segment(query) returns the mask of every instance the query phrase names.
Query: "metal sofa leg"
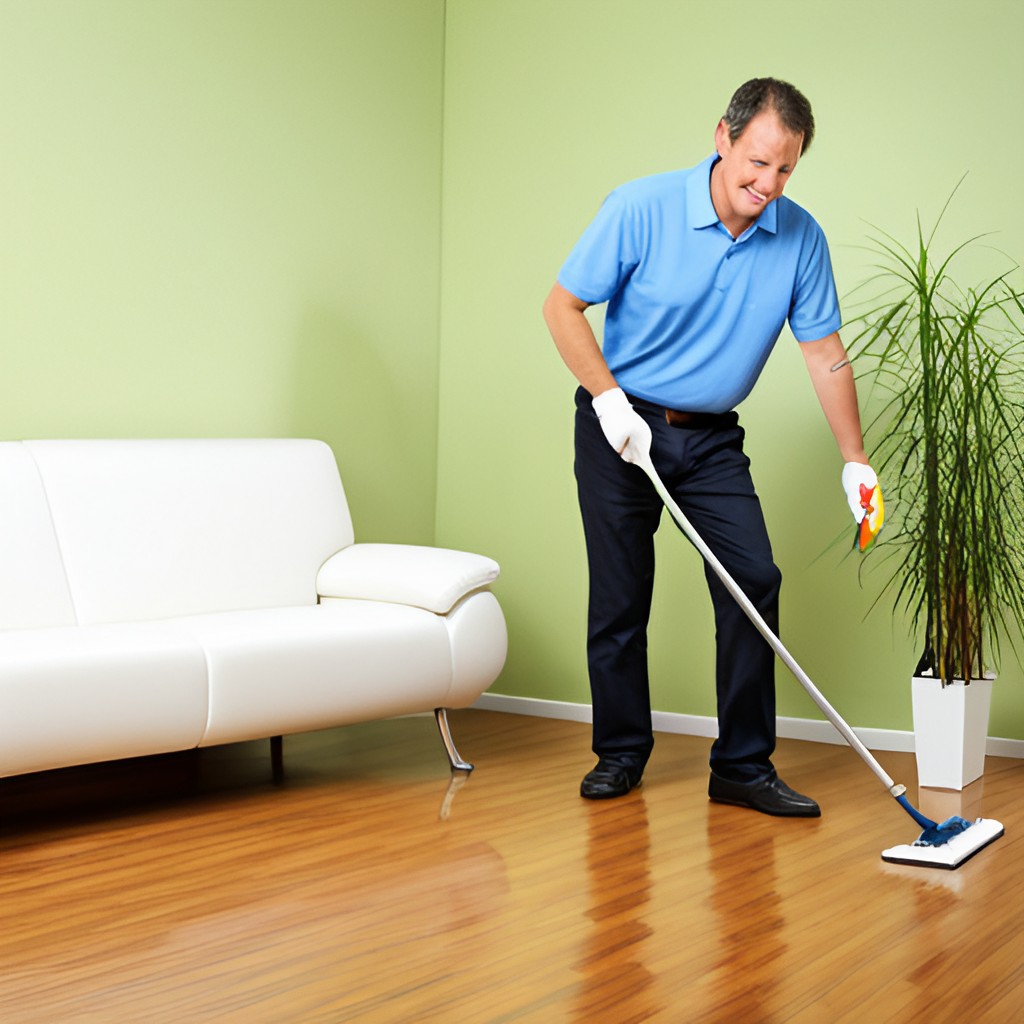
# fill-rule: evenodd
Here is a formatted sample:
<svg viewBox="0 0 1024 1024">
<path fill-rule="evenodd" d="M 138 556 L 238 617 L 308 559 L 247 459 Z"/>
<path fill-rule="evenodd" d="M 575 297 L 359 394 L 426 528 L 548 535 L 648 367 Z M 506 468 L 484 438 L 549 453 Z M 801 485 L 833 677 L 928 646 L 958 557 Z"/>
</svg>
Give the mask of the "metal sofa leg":
<svg viewBox="0 0 1024 1024">
<path fill-rule="evenodd" d="M 270 737 L 272 772 L 273 782 L 276 784 L 282 784 L 284 775 L 283 758 L 283 737 L 280 735 Z"/>
<path fill-rule="evenodd" d="M 452 771 L 472 771 L 474 766 L 461 758 L 454 744 L 447 716 L 447 708 L 441 707 L 435 709 L 435 719 L 450 762 Z"/>
</svg>

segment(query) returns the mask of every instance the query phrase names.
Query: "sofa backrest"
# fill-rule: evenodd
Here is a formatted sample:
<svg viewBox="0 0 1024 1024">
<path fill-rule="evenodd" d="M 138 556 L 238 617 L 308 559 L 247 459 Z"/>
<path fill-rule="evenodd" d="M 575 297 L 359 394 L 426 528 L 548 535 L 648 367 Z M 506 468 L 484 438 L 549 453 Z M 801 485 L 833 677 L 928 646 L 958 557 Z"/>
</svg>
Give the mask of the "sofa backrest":
<svg viewBox="0 0 1024 1024">
<path fill-rule="evenodd" d="M 0 629 L 10 629 L 73 625 L 76 620 L 46 497 L 36 464 L 24 446 L 15 442 L 0 442 Z"/>
<path fill-rule="evenodd" d="M 315 604 L 317 569 L 331 554 L 353 543 L 352 524 L 333 452 L 320 441 L 284 439 L 204 439 L 200 440 L 87 440 L 22 442 L 37 468 L 77 623 L 85 624 L 165 618 L 177 615 L 249 608 Z"/>
</svg>

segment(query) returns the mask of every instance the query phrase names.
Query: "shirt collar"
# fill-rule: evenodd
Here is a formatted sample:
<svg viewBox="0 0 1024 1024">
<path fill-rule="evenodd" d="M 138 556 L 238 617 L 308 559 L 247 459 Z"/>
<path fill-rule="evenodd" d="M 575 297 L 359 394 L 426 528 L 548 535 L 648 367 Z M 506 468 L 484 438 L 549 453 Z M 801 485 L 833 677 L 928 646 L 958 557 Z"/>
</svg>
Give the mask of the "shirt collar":
<svg viewBox="0 0 1024 1024">
<path fill-rule="evenodd" d="M 720 223 L 711 198 L 710 185 L 710 176 L 713 166 L 720 159 L 717 154 L 713 154 L 694 168 L 686 181 L 686 206 L 689 223 L 696 229 L 711 227 Z M 749 236 L 755 229 L 761 229 L 773 234 L 777 233 L 777 202 L 773 200 L 764 210 L 752 226 L 741 238 Z"/>
</svg>

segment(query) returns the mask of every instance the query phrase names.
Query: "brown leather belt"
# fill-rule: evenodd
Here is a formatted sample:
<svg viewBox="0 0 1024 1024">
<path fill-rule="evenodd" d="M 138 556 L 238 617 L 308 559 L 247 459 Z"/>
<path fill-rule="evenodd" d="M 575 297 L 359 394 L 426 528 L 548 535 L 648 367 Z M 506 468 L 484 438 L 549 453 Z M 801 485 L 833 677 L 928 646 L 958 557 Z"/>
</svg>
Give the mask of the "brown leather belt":
<svg viewBox="0 0 1024 1024">
<path fill-rule="evenodd" d="M 693 412 L 667 408 L 632 395 L 626 394 L 627 398 L 631 404 L 664 415 L 666 422 L 672 427 L 693 429 L 704 428 L 717 429 L 734 425 L 736 421 L 735 414 L 730 412 L 723 413 Z"/>
</svg>

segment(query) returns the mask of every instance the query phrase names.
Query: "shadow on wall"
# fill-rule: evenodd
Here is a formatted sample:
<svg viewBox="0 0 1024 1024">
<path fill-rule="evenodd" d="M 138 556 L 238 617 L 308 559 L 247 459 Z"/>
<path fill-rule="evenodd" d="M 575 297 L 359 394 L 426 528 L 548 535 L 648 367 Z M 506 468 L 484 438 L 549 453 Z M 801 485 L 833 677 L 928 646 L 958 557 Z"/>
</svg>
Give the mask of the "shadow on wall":
<svg viewBox="0 0 1024 1024">
<path fill-rule="evenodd" d="M 383 341 L 363 326 L 342 319 L 330 310 L 308 309 L 299 321 L 294 340 L 290 422 L 293 435 L 320 438 L 333 447 L 353 514 L 357 540 L 430 544 L 434 540 L 437 457 L 437 411 L 436 378 L 403 361 L 398 369 L 382 357 Z"/>
</svg>

